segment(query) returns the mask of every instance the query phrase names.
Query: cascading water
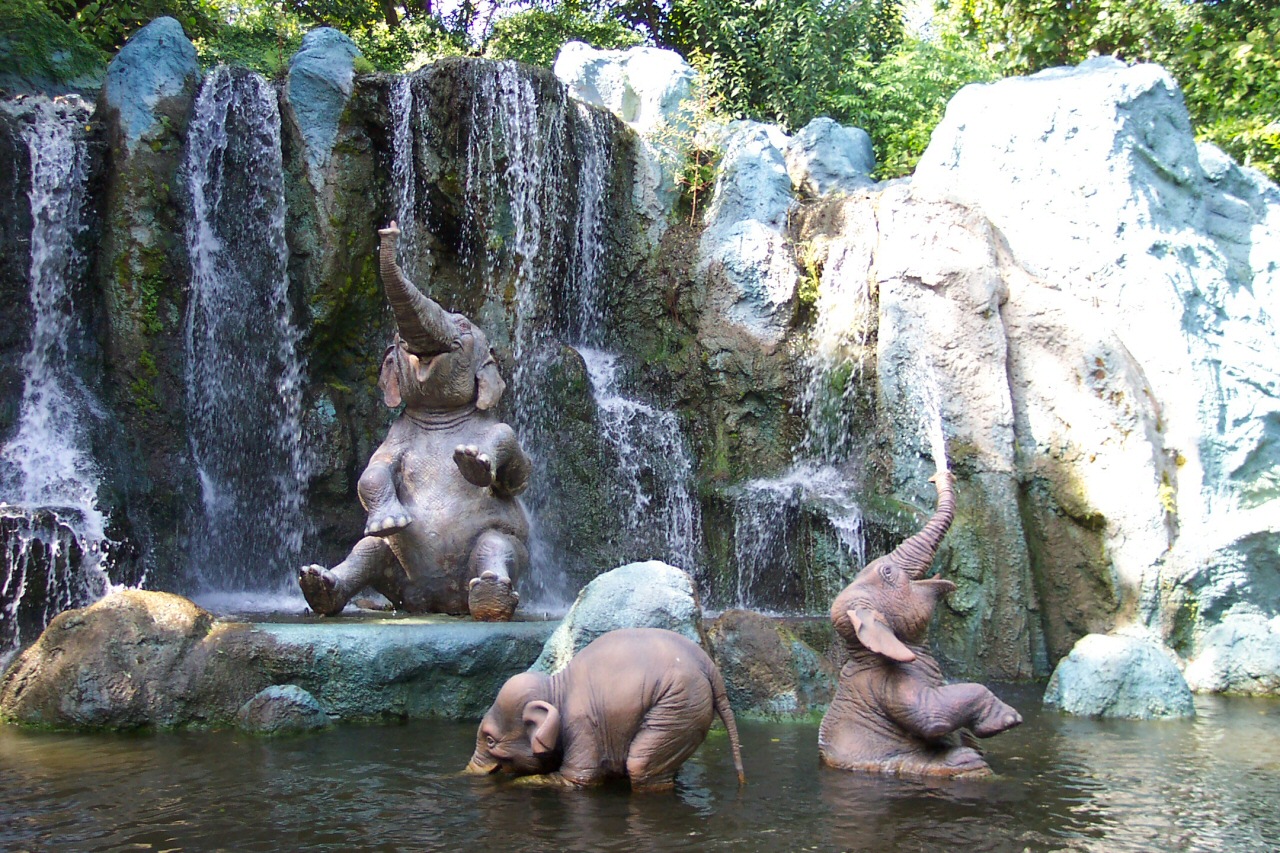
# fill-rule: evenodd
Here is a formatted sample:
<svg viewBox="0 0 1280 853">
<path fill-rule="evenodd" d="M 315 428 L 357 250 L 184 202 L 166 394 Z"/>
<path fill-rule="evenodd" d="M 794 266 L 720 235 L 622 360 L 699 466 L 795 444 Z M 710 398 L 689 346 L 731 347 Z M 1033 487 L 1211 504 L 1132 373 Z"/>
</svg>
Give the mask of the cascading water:
<svg viewBox="0 0 1280 853">
<path fill-rule="evenodd" d="M 72 298 L 86 274 L 86 260 L 76 248 L 87 205 L 88 154 L 84 131 L 93 110 L 76 97 L 52 99 L 32 98 L 19 105 L 5 104 L 21 118 L 30 158 L 31 185 L 28 193 L 32 223 L 29 277 L 31 313 L 31 345 L 22 363 L 24 384 L 15 433 L 0 451 L 0 616 L 0 667 L 29 633 L 38 633 L 59 611 L 93 601 L 108 590 L 105 520 L 97 502 L 99 472 L 89 450 L 88 424 L 104 417 L 92 393 L 73 368 L 72 342 L 82 339 Z"/>
<path fill-rule="evenodd" d="M 796 406 L 805 423 L 805 433 L 794 449 L 794 465 L 779 478 L 752 480 L 738 485 L 733 496 L 733 547 L 737 573 L 734 605 L 759 609 L 822 609 L 839 588 L 840 577 L 812 577 L 814 555 L 797 553 L 796 531 L 806 528 L 806 508 L 821 515 L 852 568 L 866 563 L 866 548 L 862 513 L 854 494 L 858 483 L 850 459 L 855 448 L 857 395 L 866 357 L 872 350 L 877 311 L 864 273 L 858 266 L 866 255 L 847 250 L 829 258 L 821 277 L 813 310 L 815 318 L 801 361 L 804 376 Z"/>
<path fill-rule="evenodd" d="M 553 600 L 569 592 L 553 573 L 564 557 L 551 552 L 541 522 L 555 498 L 547 475 L 546 459 L 563 415 L 548 405 L 545 390 L 559 351 L 556 338 L 580 348 L 590 370 L 611 357 L 589 350 L 603 344 L 606 332 L 601 294 L 604 221 L 611 158 L 609 117 L 570 100 L 561 86 L 540 94 L 528 74 L 513 62 L 477 65 L 467 143 L 463 258 L 484 280 L 490 305 L 503 305 L 510 322 L 513 370 L 514 426 L 535 462 L 535 474 L 524 500 L 531 516 L 531 601 Z M 690 463 L 674 417 L 622 397 L 614 380 L 593 383 L 605 438 L 636 475 L 620 474 L 619 488 L 629 493 L 625 522 L 628 530 L 645 531 L 653 551 L 642 556 L 664 555 L 694 570 L 700 545 L 700 530 L 689 489 Z M 651 453 L 662 453 L 664 459 L 642 458 Z M 638 437 L 645 430 L 663 434 Z"/>
<path fill-rule="evenodd" d="M 675 415 L 619 394 L 617 357 L 599 350 L 579 349 L 588 370 L 604 434 L 616 453 L 614 498 L 621 500 L 625 539 L 637 549 L 637 556 L 656 557 L 674 565 L 692 570 L 699 564 L 698 549 L 702 540 L 699 509 L 692 495 L 692 466 Z"/>
<path fill-rule="evenodd" d="M 291 319 L 280 120 L 276 92 L 263 77 L 243 70 L 218 67 L 208 75 L 198 95 L 189 133 L 184 169 L 193 208 L 186 234 L 192 277 L 186 324 L 189 437 L 202 488 L 202 515 L 193 526 L 189 573 L 204 591 L 290 588 L 306 530 L 303 501 L 307 472 L 301 425 L 302 364 L 298 354 L 299 331 Z"/>
</svg>

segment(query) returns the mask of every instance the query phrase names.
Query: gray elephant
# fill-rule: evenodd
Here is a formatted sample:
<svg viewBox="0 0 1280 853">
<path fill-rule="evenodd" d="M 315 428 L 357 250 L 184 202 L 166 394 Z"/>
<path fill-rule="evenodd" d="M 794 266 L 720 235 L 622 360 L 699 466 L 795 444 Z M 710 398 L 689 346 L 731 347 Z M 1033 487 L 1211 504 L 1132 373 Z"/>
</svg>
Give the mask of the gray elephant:
<svg viewBox="0 0 1280 853">
<path fill-rule="evenodd" d="M 628 778 L 634 790 L 671 788 L 677 770 L 702 742 L 717 714 L 726 726 L 740 783 L 743 775 L 737 729 L 721 675 L 709 656 L 695 643 L 675 632 L 650 627 L 609 631 L 582 649 L 561 672 L 551 675 L 535 672 L 520 673 L 507 681 L 479 726 L 475 750 L 466 771 L 473 774 L 489 774 L 503 770 L 519 776 L 544 775 L 549 783 L 581 786 L 599 783 L 608 778 Z"/>
<path fill-rule="evenodd" d="M 512 429 L 492 414 L 505 386 L 484 334 L 463 315 L 448 312 L 418 290 L 395 262 L 399 230 L 394 222 L 381 231 L 380 275 L 399 330 L 383 358 L 379 385 L 387 407 L 405 406 L 358 481 L 358 495 L 367 512 L 365 534 L 343 562 L 329 570 L 315 564 L 301 568 L 298 582 L 311 609 L 318 614 L 335 615 L 361 589 L 369 585 L 387 597 L 398 610 L 470 615 L 483 621 L 508 621 L 519 601 L 513 585 L 528 562 L 528 520 L 516 496 L 525 489 L 532 466 Z"/>
<path fill-rule="evenodd" d="M 923 529 L 890 553 L 868 564 L 831 605 L 831 619 L 848 652 L 835 694 L 819 728 L 819 752 L 824 763 L 840 769 L 919 776 L 989 776 L 990 770 L 972 736 L 989 737 L 1022 723 L 1021 716 L 982 685 L 971 683 L 947 684 L 935 659 L 929 654 L 927 633 L 936 603 L 956 588 L 950 580 L 922 579 L 955 515 L 954 480 L 949 471 L 940 471 L 932 478 L 939 491 L 937 511 Z"/>
</svg>

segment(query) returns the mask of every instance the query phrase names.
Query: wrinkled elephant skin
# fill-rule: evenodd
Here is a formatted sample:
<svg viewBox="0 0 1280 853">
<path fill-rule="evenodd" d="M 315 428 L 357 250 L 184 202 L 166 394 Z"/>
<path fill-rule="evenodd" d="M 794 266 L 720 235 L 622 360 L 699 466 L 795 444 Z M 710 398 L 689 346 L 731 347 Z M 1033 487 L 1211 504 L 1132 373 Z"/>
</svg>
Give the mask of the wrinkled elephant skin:
<svg viewBox="0 0 1280 853">
<path fill-rule="evenodd" d="M 520 673 L 506 682 L 479 726 L 475 751 L 466 770 L 476 775 L 503 771 L 520 776 L 539 775 L 547 783 L 577 786 L 596 784 L 610 778 L 629 778 L 633 789 L 660 789 L 672 787 L 676 771 L 704 740 L 715 716 L 720 716 L 728 731 L 740 782 L 743 776 L 737 730 L 721 675 L 713 662 L 697 644 L 672 631 L 641 627 L 607 632 L 581 650 L 562 671 L 550 676 L 536 672 Z"/>
<path fill-rule="evenodd" d="M 513 585 L 528 562 L 528 520 L 516 497 L 526 487 L 531 465 L 511 428 L 491 414 L 505 387 L 483 332 L 462 315 L 447 312 L 408 281 L 395 261 L 398 230 L 394 222 L 381 232 L 381 277 L 399 329 L 396 339 L 384 354 L 379 385 L 387 407 L 405 406 L 358 481 L 358 494 L 367 512 L 365 534 L 343 562 L 329 570 L 315 564 L 301 569 L 298 582 L 311 609 L 320 615 L 337 614 L 360 589 L 369 585 L 387 597 L 398 610 L 468 614 L 484 621 L 508 621 L 519 601 Z"/>
<path fill-rule="evenodd" d="M 954 516 L 953 476 L 942 470 L 933 478 L 939 490 L 938 509 L 923 530 L 886 555 L 867 565 L 833 603 L 830 618 L 847 649 L 848 659 L 841 672 L 836 693 L 820 725 L 819 746 L 822 762 L 838 769 L 917 776 L 972 777 L 991 774 L 974 737 L 990 737 L 1023 722 L 1019 714 L 980 684 L 947 684 L 928 648 L 928 629 L 936 603 L 956 588 L 952 581 L 923 578 Z"/>
</svg>

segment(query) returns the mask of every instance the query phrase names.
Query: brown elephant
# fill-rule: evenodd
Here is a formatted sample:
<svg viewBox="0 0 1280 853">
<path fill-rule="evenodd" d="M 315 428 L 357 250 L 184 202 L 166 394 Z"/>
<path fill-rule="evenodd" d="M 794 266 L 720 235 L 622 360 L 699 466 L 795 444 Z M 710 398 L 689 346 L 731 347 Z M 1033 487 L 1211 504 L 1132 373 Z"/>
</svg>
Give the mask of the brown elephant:
<svg viewBox="0 0 1280 853">
<path fill-rule="evenodd" d="M 629 778 L 633 789 L 671 788 L 677 770 L 704 740 L 716 714 L 726 726 L 740 783 L 743 775 L 737 728 L 721 675 L 709 656 L 694 642 L 675 632 L 655 628 L 618 629 L 604 634 L 579 651 L 564 669 L 553 675 L 529 671 L 508 679 L 479 726 L 474 753 L 466 769 L 471 774 L 487 774 L 504 771 L 517 775 L 545 775 L 548 782 L 577 786 L 596 784 L 608 778 Z"/>
<path fill-rule="evenodd" d="M 923 529 L 890 553 L 868 564 L 831 605 L 831 618 L 849 656 L 841 671 L 835 695 L 821 723 L 818 746 L 823 762 L 838 769 L 920 776 L 984 776 L 991 772 L 972 736 L 989 737 L 1022 723 L 1021 716 L 982 685 L 971 683 L 947 684 L 927 645 L 928 628 L 937 602 L 956 588 L 950 580 L 922 579 L 953 519 L 955 507 L 953 475 L 943 469 L 932 478 L 939 492 L 937 510 Z"/>
<path fill-rule="evenodd" d="M 461 314 L 447 312 L 409 282 L 396 262 L 397 227 L 394 221 L 381 234 L 380 266 L 383 285 L 396 319 L 398 335 L 383 357 L 379 385 L 387 407 L 405 406 L 358 481 L 358 495 L 367 512 L 365 534 L 343 562 L 329 570 L 317 564 L 301 568 L 298 581 L 311 610 L 326 615 L 338 613 L 358 590 L 371 585 L 401 610 L 472 615 L 486 621 L 509 620 L 519 600 L 513 584 L 527 564 L 528 519 L 515 496 L 525 489 L 532 466 L 511 428 L 492 414 L 506 386 L 483 332 Z"/>
</svg>

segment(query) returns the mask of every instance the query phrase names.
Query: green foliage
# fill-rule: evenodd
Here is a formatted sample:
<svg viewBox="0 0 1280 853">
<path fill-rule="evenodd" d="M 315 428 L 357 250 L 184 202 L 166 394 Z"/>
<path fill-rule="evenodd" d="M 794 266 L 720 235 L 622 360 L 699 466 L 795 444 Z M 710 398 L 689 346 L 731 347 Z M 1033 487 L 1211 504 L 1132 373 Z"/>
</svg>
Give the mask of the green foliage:
<svg viewBox="0 0 1280 853">
<path fill-rule="evenodd" d="M 845 70 L 843 89 L 834 97 L 834 113 L 845 121 L 866 129 L 872 138 L 877 156 L 877 178 L 886 179 L 910 174 L 927 146 L 932 132 L 942 117 L 947 104 L 958 90 L 969 83 L 991 81 L 999 76 L 997 67 L 972 45 L 956 37 L 945 34 L 931 40 L 908 39 L 879 65 L 862 58 Z"/>
<path fill-rule="evenodd" d="M 582 41 L 602 49 L 623 49 L 641 44 L 644 38 L 617 18 L 603 17 L 584 10 L 575 4 L 567 3 L 550 9 L 534 8 L 515 13 L 496 22 L 485 48 L 485 56 L 496 59 L 512 59 L 534 65 L 550 67 L 562 46 L 569 41 Z"/>
<path fill-rule="evenodd" d="M 680 162 L 676 180 L 681 189 L 680 207 L 688 210 L 690 225 L 697 221 L 698 213 L 712 189 L 722 152 L 704 137 L 705 128 L 726 125 L 731 118 L 724 112 L 724 98 L 708 82 L 705 74 L 700 74 L 693 84 L 690 98 L 681 104 L 681 114 L 677 121 L 660 127 L 654 137 L 659 146 L 673 152 Z M 691 60 L 696 67 L 703 68 L 705 61 L 703 55 L 695 51 Z"/>
<path fill-rule="evenodd" d="M 674 0 L 671 13 L 673 46 L 689 54 L 698 49 L 706 59 L 701 71 L 732 114 L 773 121 L 793 130 L 818 115 L 832 112 L 832 102 L 841 89 L 847 67 L 859 61 L 879 62 L 899 45 L 903 36 L 901 0 Z"/>
<path fill-rule="evenodd" d="M 308 27 L 306 22 L 276 6 L 259 5 L 239 7 L 239 11 L 226 10 L 221 13 L 227 22 L 208 35 L 192 39 L 201 61 L 206 66 L 225 64 L 249 68 L 270 77 L 280 77 L 286 73 L 289 60 L 300 47 L 302 39 Z"/>
<path fill-rule="evenodd" d="M 105 67 L 107 54 L 84 37 L 78 29 L 50 11 L 41 0 L 0 0 L 0 66 L 21 77 L 48 79 L 61 82 L 101 72 Z"/>
<path fill-rule="evenodd" d="M 46 0 L 49 10 L 79 31 L 86 40 L 101 50 L 112 53 L 118 50 L 132 33 L 159 17 L 170 16 L 179 21 L 190 38 L 211 36 L 219 26 L 219 12 L 210 0 Z"/>
<path fill-rule="evenodd" d="M 443 26 L 436 18 L 422 16 L 404 21 L 396 27 L 390 27 L 384 21 L 347 32 L 375 70 L 398 73 L 414 70 L 439 57 L 466 54 L 468 47 L 465 38 Z"/>
</svg>

